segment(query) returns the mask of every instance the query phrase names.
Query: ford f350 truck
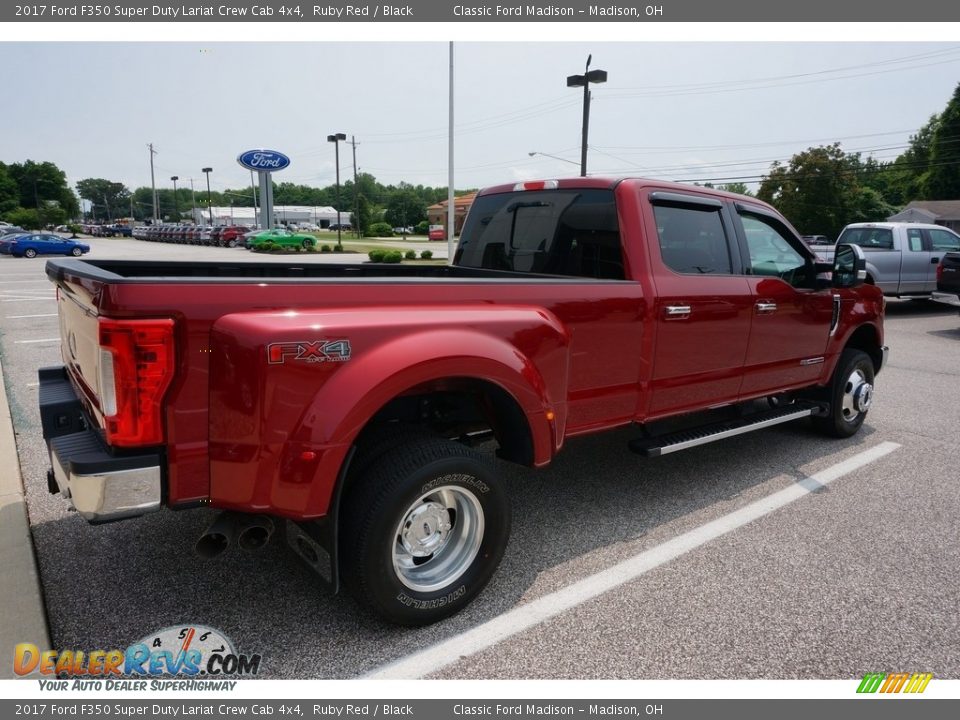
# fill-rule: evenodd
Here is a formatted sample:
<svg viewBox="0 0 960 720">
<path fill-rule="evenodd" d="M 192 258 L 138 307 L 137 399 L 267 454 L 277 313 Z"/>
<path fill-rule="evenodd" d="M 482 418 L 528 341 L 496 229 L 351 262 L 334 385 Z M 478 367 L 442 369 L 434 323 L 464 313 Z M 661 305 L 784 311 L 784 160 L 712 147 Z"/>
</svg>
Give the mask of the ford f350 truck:
<svg viewBox="0 0 960 720">
<path fill-rule="evenodd" d="M 55 260 L 46 271 L 57 287 L 63 366 L 40 369 L 40 411 L 51 460 L 50 489 L 69 498 L 81 515 L 93 523 L 128 518 L 161 508 L 217 507 L 224 512 L 197 544 L 209 556 L 233 542 L 250 549 L 265 544 L 275 523 L 281 524 L 288 544 L 336 591 L 341 582 L 368 608 L 394 623 L 432 623 L 466 606 L 492 577 L 509 538 L 510 504 L 489 449 L 503 460 L 537 468 L 549 464 L 570 437 L 634 424 L 632 451 L 657 456 L 804 417 L 828 435 L 846 437 L 858 432 L 872 403 L 874 378 L 885 362 L 881 289 L 864 284 L 865 262 L 861 247 L 841 245 L 832 264 L 820 264 L 789 223 L 771 207 L 753 198 L 703 188 L 639 179 L 577 178 L 498 186 L 480 192 L 470 210 L 452 266 L 331 265 L 308 261 L 284 264 Z"/>
<path fill-rule="evenodd" d="M 856 244 L 865 251 L 866 261 L 867 283 L 877 285 L 886 296 L 902 298 L 930 298 L 937 285 L 936 273 L 938 264 L 946 252 L 960 251 L 960 236 L 945 227 L 931 224 L 896 222 L 879 222 L 875 223 L 857 223 L 846 226 L 838 237 L 837 244 Z M 833 250 L 818 246 L 813 248 L 820 259 L 829 262 L 832 258 Z"/>
</svg>

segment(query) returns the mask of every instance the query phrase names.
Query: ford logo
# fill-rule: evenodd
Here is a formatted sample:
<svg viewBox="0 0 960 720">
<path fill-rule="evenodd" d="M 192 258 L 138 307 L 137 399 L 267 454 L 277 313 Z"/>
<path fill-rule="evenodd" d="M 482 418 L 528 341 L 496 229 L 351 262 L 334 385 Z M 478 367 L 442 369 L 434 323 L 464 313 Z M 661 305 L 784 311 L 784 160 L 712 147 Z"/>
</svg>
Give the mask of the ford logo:
<svg viewBox="0 0 960 720">
<path fill-rule="evenodd" d="M 267 172 L 278 171 L 287 168 L 290 164 L 290 159 L 282 153 L 276 151 L 263 149 L 257 149 L 255 150 L 249 150 L 239 155 L 237 160 L 240 165 L 250 170 L 261 172 Z"/>
</svg>

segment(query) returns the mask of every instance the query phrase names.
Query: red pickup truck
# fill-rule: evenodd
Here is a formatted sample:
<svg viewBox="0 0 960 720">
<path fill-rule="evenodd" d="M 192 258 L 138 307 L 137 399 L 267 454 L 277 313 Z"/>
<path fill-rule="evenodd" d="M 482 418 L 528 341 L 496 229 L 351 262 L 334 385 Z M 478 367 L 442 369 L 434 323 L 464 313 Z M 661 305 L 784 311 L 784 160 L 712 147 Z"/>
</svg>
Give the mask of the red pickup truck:
<svg viewBox="0 0 960 720">
<path fill-rule="evenodd" d="M 550 463 L 569 437 L 634 424 L 638 433 L 630 449 L 650 457 L 804 417 L 828 434 L 845 438 L 858 431 L 872 402 L 874 378 L 885 362 L 882 291 L 863 283 L 866 262 L 859 246 L 839 246 L 833 264 L 820 263 L 783 216 L 754 198 L 653 180 L 580 178 L 496 186 L 477 194 L 451 266 L 330 265 L 312 261 L 284 264 L 50 260 L 46 274 L 57 284 L 63 366 L 40 370 L 40 410 L 51 459 L 50 490 L 64 494 L 91 523 L 130 517 L 161 508 L 215 507 L 225 511 L 197 545 L 208 556 L 235 542 L 248 549 L 264 544 L 281 520 L 287 543 L 337 591 L 341 581 L 370 609 L 393 622 L 422 625 L 452 614 L 470 602 L 491 578 L 507 546 L 511 507 L 489 450 L 506 461 L 540 468 Z"/>
</svg>

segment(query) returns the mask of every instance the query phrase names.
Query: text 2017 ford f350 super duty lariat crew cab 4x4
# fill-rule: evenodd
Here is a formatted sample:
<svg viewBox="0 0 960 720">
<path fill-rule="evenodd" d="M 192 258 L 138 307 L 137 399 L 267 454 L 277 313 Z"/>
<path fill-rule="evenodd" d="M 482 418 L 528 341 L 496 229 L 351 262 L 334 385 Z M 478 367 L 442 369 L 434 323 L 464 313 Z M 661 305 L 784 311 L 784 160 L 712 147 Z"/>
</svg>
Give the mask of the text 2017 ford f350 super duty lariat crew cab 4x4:
<svg viewBox="0 0 960 720">
<path fill-rule="evenodd" d="M 283 520 L 287 542 L 336 590 L 341 580 L 365 606 L 396 623 L 424 624 L 452 614 L 473 599 L 494 573 L 509 538 L 510 505 L 493 463 L 473 446 L 484 440 L 505 460 L 536 467 L 547 465 L 570 437 L 636 423 L 639 431 L 630 449 L 651 457 L 806 416 L 828 435 L 847 437 L 858 431 L 872 402 L 874 378 L 884 364 L 882 293 L 864 283 L 864 254 L 858 246 L 839 246 L 833 265 L 819 263 L 791 226 L 769 206 L 750 197 L 649 180 L 580 178 L 495 187 L 477 194 L 451 266 L 187 263 L 60 260 L 48 262 L 47 274 L 57 286 L 64 366 L 40 370 L 40 409 L 51 460 L 50 486 L 93 523 L 134 516 L 160 508 L 218 507 L 224 512 L 197 545 L 208 556 L 235 540 L 249 549 L 267 542 L 275 521 Z"/>
</svg>

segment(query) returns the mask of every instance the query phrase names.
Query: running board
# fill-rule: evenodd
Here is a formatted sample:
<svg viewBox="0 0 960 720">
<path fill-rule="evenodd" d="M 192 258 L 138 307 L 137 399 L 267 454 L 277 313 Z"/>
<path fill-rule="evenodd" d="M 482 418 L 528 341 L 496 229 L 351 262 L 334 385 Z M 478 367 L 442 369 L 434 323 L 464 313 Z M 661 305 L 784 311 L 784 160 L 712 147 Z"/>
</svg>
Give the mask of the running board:
<svg viewBox="0 0 960 720">
<path fill-rule="evenodd" d="M 710 443 L 722 439 L 743 434 L 817 414 L 822 410 L 819 405 L 808 403 L 795 403 L 787 406 L 745 415 L 735 420 L 707 425 L 692 429 L 649 438 L 638 438 L 629 442 L 629 447 L 633 452 L 649 457 L 655 457 Z"/>
</svg>

